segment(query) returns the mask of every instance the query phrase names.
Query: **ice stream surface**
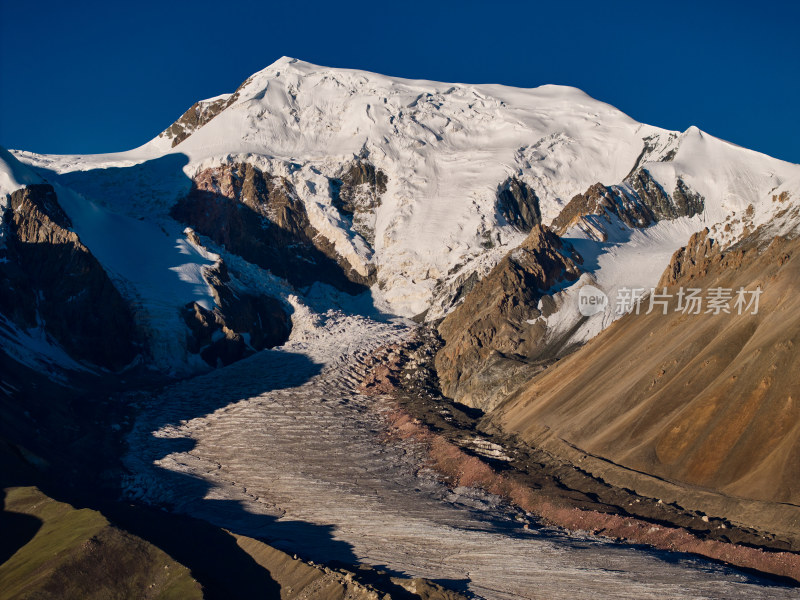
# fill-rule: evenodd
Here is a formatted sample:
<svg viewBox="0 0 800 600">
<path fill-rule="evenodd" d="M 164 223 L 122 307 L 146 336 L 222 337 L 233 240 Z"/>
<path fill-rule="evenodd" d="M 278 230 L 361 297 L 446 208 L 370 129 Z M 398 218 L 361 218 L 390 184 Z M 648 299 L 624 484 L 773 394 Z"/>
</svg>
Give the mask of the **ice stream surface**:
<svg viewBox="0 0 800 600">
<path fill-rule="evenodd" d="M 693 557 L 633 547 L 535 525 L 525 531 L 518 520 L 525 515 L 505 507 L 492 496 L 475 490 L 449 489 L 424 468 L 422 449 L 414 441 L 386 442 L 384 414 L 390 408 L 388 400 L 360 395 L 357 388 L 367 355 L 378 346 L 398 340 L 408 332 L 408 325 L 333 312 L 321 315 L 296 314 L 292 339 L 281 349 L 263 352 L 226 368 L 176 384 L 145 400 L 130 436 L 126 465 L 132 474 L 127 490 L 128 496 L 203 519 L 241 534 L 259 537 L 276 546 L 315 561 L 364 562 L 406 575 L 427 577 L 474 596 L 488 599 L 679 598 L 798 598 L 797 591 Z"/>
</svg>

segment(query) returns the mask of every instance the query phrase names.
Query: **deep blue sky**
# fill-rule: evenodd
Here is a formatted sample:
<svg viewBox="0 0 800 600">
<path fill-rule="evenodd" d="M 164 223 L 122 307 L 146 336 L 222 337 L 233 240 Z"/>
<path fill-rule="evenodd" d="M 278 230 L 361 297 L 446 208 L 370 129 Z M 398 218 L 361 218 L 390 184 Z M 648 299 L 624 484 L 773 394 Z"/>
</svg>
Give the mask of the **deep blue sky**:
<svg viewBox="0 0 800 600">
<path fill-rule="evenodd" d="M 547 2 L 319 2 L 243 2 L 235 0 L 124 3 L 108 2 L 31 2 L 0 0 L 0 146 L 51 153 L 107 152 L 132 148 L 157 135 L 196 100 L 234 90 L 242 80 L 285 54 L 322 65 L 370 70 L 396 76 L 476 83 L 492 82 L 527 87 L 550 83 L 573 85 L 647 123 L 681 131 L 693 124 L 721 138 L 800 164 L 800 3 L 795 1 L 723 2 L 594 2 L 555 0 Z"/>
</svg>

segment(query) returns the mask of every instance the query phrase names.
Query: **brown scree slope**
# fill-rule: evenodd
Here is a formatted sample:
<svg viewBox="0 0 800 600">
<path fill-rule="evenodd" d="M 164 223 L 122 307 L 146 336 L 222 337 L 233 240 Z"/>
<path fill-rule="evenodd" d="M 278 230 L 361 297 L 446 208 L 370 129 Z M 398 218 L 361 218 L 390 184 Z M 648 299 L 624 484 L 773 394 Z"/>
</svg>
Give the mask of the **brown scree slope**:
<svg viewBox="0 0 800 600">
<path fill-rule="evenodd" d="M 707 289 L 717 286 L 763 290 L 758 315 L 719 314 L 685 315 L 676 311 L 626 316 L 576 352 L 530 380 L 484 419 L 484 427 L 514 434 L 526 442 L 550 447 L 617 483 L 725 516 L 743 523 L 800 538 L 800 355 L 796 350 L 800 339 L 800 241 L 755 234 L 722 253 L 704 231 L 692 237 L 688 246 L 677 252 L 660 283 L 675 293 L 679 285 Z"/>
</svg>

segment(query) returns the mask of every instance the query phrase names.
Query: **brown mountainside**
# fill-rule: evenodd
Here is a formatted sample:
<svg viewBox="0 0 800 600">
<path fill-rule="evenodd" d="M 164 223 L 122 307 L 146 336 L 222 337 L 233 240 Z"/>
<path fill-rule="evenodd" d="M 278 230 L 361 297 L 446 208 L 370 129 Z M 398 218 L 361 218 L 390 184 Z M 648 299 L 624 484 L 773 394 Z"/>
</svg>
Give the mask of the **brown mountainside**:
<svg viewBox="0 0 800 600">
<path fill-rule="evenodd" d="M 710 289 L 716 287 L 762 289 L 758 314 L 684 314 L 671 307 L 669 312 L 625 316 L 578 351 L 532 379 L 485 418 L 484 426 L 515 434 L 529 443 L 545 444 L 574 457 L 598 457 L 595 467 L 622 485 L 643 485 L 642 473 L 688 486 L 684 496 L 710 510 L 717 508 L 761 526 L 773 525 L 800 534 L 800 356 L 795 349 L 800 341 L 800 296 L 796 287 L 800 272 L 799 240 L 755 234 L 723 253 L 703 233 L 693 236 L 689 247 L 677 251 L 661 282 L 665 285 Z M 719 498 L 711 499 L 716 492 L 743 500 L 734 508 Z M 662 491 L 654 478 L 650 478 L 651 493 Z"/>
<path fill-rule="evenodd" d="M 528 371 L 535 362 L 547 358 L 556 350 L 540 344 L 545 331 L 543 326 L 527 323 L 541 315 L 537 303 L 553 286 L 578 279 L 577 255 L 546 227 L 537 224 L 521 246 L 508 254 L 466 296 L 462 304 L 447 316 L 439 326 L 439 333 L 446 344 L 436 355 L 436 368 L 442 389 L 446 395 L 472 407 L 488 410 L 509 393 L 510 374 Z"/>
</svg>

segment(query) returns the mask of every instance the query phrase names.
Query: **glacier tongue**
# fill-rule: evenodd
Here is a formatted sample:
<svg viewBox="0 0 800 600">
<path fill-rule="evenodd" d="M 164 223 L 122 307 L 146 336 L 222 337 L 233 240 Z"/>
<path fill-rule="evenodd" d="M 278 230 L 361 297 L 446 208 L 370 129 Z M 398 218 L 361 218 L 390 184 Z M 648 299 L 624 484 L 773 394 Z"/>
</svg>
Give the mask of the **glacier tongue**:
<svg viewBox="0 0 800 600">
<path fill-rule="evenodd" d="M 141 412 L 129 437 L 127 496 L 198 517 L 239 533 L 261 537 L 280 548 L 319 561 L 365 562 L 405 574 L 443 580 L 489 600 L 518 600 L 526 598 L 790 598 L 794 590 L 766 586 L 733 571 L 697 558 L 655 551 L 646 552 L 583 534 L 569 534 L 554 528 L 522 525 L 529 517 L 502 504 L 498 498 L 478 489 L 448 488 L 426 466 L 423 444 L 413 441 L 387 441 L 385 414 L 394 407 L 387 398 L 362 396 L 357 390 L 371 349 L 400 340 L 409 330 L 401 321 L 383 323 L 334 311 L 319 314 L 297 303 L 291 340 L 284 348 L 263 352 L 223 369 L 169 387 L 159 394 L 141 398 Z"/>
</svg>

